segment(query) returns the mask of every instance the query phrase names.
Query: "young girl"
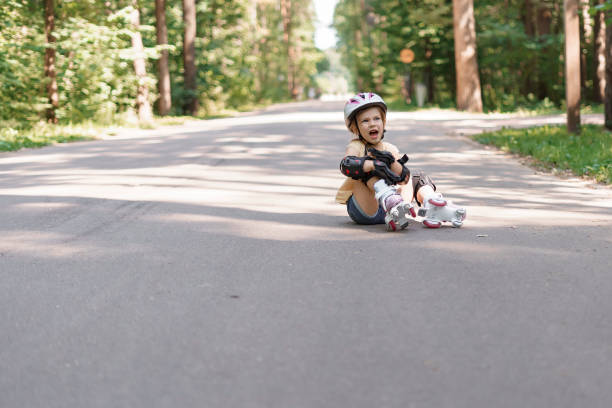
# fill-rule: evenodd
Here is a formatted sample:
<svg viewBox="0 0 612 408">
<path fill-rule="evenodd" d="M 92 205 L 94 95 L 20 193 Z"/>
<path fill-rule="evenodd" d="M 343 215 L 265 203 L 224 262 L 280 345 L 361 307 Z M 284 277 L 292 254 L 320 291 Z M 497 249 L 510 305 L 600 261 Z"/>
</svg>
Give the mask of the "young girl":
<svg viewBox="0 0 612 408">
<path fill-rule="evenodd" d="M 345 155 L 340 164 L 340 170 L 347 178 L 336 194 L 336 201 L 347 206 L 347 212 L 351 219 L 359 224 L 386 224 L 388 230 L 394 231 L 406 228 L 411 218 L 416 217 L 417 213 L 411 203 L 414 198 L 420 208 L 417 215 L 424 217 L 423 224 L 429 228 L 439 228 L 443 222 L 451 222 L 453 227 L 460 227 L 466 216 L 466 209 L 456 206 L 443 198 L 430 178 L 421 171 L 411 171 L 404 165 L 408 160 L 407 155 L 401 155 L 396 146 L 383 140 L 385 132 L 387 106 L 381 97 L 373 93 L 359 93 L 347 101 L 344 108 L 344 115 L 346 126 L 355 138 L 348 144 Z"/>
</svg>

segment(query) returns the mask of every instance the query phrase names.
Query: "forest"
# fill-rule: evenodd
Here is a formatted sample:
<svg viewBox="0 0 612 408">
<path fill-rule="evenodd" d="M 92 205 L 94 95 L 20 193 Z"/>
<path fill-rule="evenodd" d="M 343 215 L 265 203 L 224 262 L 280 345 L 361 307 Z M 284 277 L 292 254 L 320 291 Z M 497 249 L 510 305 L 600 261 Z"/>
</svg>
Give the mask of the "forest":
<svg viewBox="0 0 612 408">
<path fill-rule="evenodd" d="M 23 126 L 44 119 L 49 122 L 70 123 L 92 120 L 98 123 L 111 123 L 120 115 L 130 111 L 137 113 L 142 121 L 150 120 L 151 114 L 211 116 L 227 108 L 244 109 L 254 105 L 298 98 L 313 83 L 317 63 L 324 55 L 314 47 L 313 8 L 309 1 L 183 0 L 120 0 L 112 1 L 78 0 L 6 0 L 0 6 L 0 82 L 2 86 L 0 97 L 0 120 L 13 126 Z"/>
<path fill-rule="evenodd" d="M 456 67 L 452 0 L 339 0 L 336 6 L 333 26 L 338 32 L 337 50 L 318 50 L 314 43 L 315 12 L 312 1 L 276 0 L 5 0 L 0 7 L 0 120 L 5 128 L 21 129 L 43 120 L 49 123 L 77 123 L 87 121 L 104 124 L 130 114 L 145 123 L 158 115 L 210 117 L 229 109 L 245 109 L 281 101 L 298 100 L 326 93 L 334 53 L 339 54 L 343 68 L 334 75 L 344 75 L 352 90 L 374 90 L 390 100 L 406 105 L 416 105 L 415 88 L 425 89 L 424 104 L 455 108 L 457 99 L 457 73 L 466 71 Z M 480 89 L 481 110 L 506 112 L 521 109 L 565 109 L 564 0 L 455 0 L 455 3 L 473 4 L 475 55 L 475 76 Z M 574 0 L 579 18 L 580 101 L 583 106 L 597 106 L 612 98 L 606 95 L 606 75 L 610 75 L 610 44 L 612 0 Z M 410 63 L 400 55 L 408 49 L 411 54 Z"/>
<path fill-rule="evenodd" d="M 335 25 L 341 38 L 340 47 L 344 62 L 355 79 L 355 86 L 360 89 L 374 89 L 383 94 L 395 94 L 409 76 L 410 82 L 426 84 L 428 102 L 443 105 L 454 105 L 456 90 L 456 76 L 453 35 L 453 2 L 440 0 L 340 0 L 336 10 Z M 478 73 L 481 85 L 484 110 L 511 111 L 519 107 L 563 107 L 565 100 L 564 50 L 564 0 L 476 0 L 473 7 L 477 45 Z M 583 104 L 600 104 L 605 99 L 605 57 L 606 27 L 605 10 L 612 4 L 609 0 L 579 0 L 580 33 L 580 60 L 582 96 Z M 410 48 L 415 54 L 413 63 L 403 64 L 398 57 L 403 48 Z M 408 91 L 414 86 L 406 86 Z"/>
</svg>

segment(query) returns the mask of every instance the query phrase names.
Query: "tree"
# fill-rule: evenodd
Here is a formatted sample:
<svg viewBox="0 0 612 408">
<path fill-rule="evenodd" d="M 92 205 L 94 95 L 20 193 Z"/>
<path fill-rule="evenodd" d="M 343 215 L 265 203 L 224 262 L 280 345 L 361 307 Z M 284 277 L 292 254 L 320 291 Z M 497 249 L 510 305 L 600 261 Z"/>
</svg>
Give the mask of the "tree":
<svg viewBox="0 0 612 408">
<path fill-rule="evenodd" d="M 549 76 L 548 67 L 545 62 L 549 55 L 555 51 L 550 49 L 551 47 L 547 44 L 550 40 L 552 21 L 552 13 L 549 3 L 541 2 L 537 8 L 536 17 L 536 28 L 537 34 L 538 52 L 535 57 L 537 64 L 537 97 L 542 100 L 548 97 L 550 93 L 549 89 L 550 85 L 546 78 Z"/>
<path fill-rule="evenodd" d="M 283 38 L 286 50 L 287 62 L 287 79 L 289 95 L 293 99 L 297 99 L 298 93 L 297 86 L 295 78 L 296 74 L 295 70 L 296 64 L 295 60 L 297 52 L 293 37 L 293 7 L 294 3 L 290 0 L 280 0 L 283 29 Z"/>
<path fill-rule="evenodd" d="M 605 70 L 606 62 L 606 27 L 605 14 L 602 10 L 598 10 L 595 17 L 594 35 L 595 39 L 594 44 L 595 49 L 594 54 L 595 63 L 594 66 L 595 72 L 594 76 L 593 97 L 594 101 L 599 102 L 604 101 L 606 84 Z M 603 5 L 606 0 L 597 0 L 598 5 Z"/>
<path fill-rule="evenodd" d="M 482 112 L 482 101 L 476 49 L 476 42 L 475 23 L 473 5 L 473 0 L 453 0 L 453 19 L 455 51 L 456 78 L 457 84 L 457 108 L 461 110 L 466 110 L 474 112 Z"/>
<path fill-rule="evenodd" d="M 152 121 L 152 111 L 149 99 L 149 92 L 146 80 L 146 68 L 143 41 L 139 30 L 140 26 L 140 12 L 138 6 L 138 0 L 132 0 L 132 4 L 133 8 L 130 15 L 133 32 L 131 36 L 132 46 L 134 53 L 134 59 L 133 63 L 135 72 L 138 78 L 138 86 L 136 100 L 136 104 L 139 120 L 146 123 Z"/>
<path fill-rule="evenodd" d="M 195 0 L 183 0 L 184 39 L 183 44 L 184 83 L 185 89 L 188 93 L 184 108 L 190 115 L 196 115 L 199 106 L 197 94 L 196 71 L 195 49 L 196 27 L 196 13 Z"/>
<path fill-rule="evenodd" d="M 593 23 L 590 10 L 590 0 L 581 0 L 579 5 L 582 16 L 579 20 L 581 24 L 580 31 L 580 44 L 585 45 L 585 50 L 580 52 L 581 74 L 581 87 L 585 89 L 587 78 L 587 51 L 591 50 L 593 35 Z"/>
<path fill-rule="evenodd" d="M 171 92 L 170 77 L 168 63 L 168 48 L 167 50 L 168 38 L 166 21 L 165 0 L 155 0 L 156 26 L 156 33 L 157 45 L 162 47 L 158 64 L 158 87 L 159 95 L 158 106 L 159 114 L 163 116 L 167 115 L 171 108 Z"/>
<path fill-rule="evenodd" d="M 606 49 L 605 78 L 606 82 L 605 91 L 605 128 L 612 130 L 612 24 L 610 24 L 610 17 L 612 17 L 612 8 L 608 8 L 606 11 L 607 22 L 606 27 Z"/>
<path fill-rule="evenodd" d="M 574 133 L 579 133 L 580 121 L 580 95 L 581 89 L 580 76 L 580 42 L 578 7 L 578 0 L 564 0 L 565 42 L 565 72 L 567 115 L 567 127 L 569 132 Z"/>
<path fill-rule="evenodd" d="M 44 16 L 45 20 L 45 31 L 46 43 L 44 65 L 44 73 L 47 80 L 47 88 L 48 100 L 50 105 L 46 111 L 46 118 L 48 123 L 57 123 L 56 109 L 59 107 L 59 98 L 57 82 L 56 65 L 55 38 L 53 34 L 55 27 L 55 23 L 54 0 L 45 0 Z"/>
</svg>

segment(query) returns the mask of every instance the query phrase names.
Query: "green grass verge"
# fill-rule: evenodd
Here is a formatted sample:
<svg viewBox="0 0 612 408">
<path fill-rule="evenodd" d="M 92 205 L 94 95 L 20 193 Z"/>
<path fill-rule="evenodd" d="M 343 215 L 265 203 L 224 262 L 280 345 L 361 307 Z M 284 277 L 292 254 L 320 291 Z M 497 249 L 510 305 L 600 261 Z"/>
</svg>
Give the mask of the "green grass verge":
<svg viewBox="0 0 612 408">
<path fill-rule="evenodd" d="M 96 135 L 96 130 L 94 127 L 50 125 L 42 123 L 26 129 L 17 129 L 9 127 L 4 127 L 0 128 L 0 151 L 13 151 L 25 148 L 37 148 L 52 144 L 95 139 Z"/>
<path fill-rule="evenodd" d="M 153 129 L 163 126 L 171 126 L 182 125 L 188 121 L 203 120 L 236 116 L 238 113 L 269 106 L 265 104 L 252 104 L 237 110 L 231 110 L 227 109 L 211 114 L 196 116 L 169 116 L 163 117 L 155 116 L 151 122 L 145 123 L 139 123 L 137 117 L 128 114 L 116 115 L 112 119 L 97 123 L 93 120 L 77 124 L 58 124 L 54 125 L 43 122 L 31 123 L 22 123 L 15 121 L 0 121 L 0 151 L 15 151 L 24 148 L 36 148 L 58 143 L 62 143 L 95 139 L 102 134 L 114 135 L 127 128 Z"/>
<path fill-rule="evenodd" d="M 575 175 L 587 177 L 606 184 L 612 184 L 612 133 L 599 125 L 583 125 L 579 135 L 568 133 L 565 126 L 547 126 L 522 129 L 513 129 L 505 128 L 498 131 L 472 135 L 473 139 L 481 143 L 498 147 L 502 150 L 531 158 L 536 167 L 548 170 L 569 170 Z"/>
</svg>

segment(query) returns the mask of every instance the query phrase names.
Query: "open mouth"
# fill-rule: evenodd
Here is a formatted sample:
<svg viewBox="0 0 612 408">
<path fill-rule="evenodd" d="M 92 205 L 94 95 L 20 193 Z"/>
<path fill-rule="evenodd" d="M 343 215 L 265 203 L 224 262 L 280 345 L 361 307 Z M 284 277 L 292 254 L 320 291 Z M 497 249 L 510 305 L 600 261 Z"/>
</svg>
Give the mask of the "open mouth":
<svg viewBox="0 0 612 408">
<path fill-rule="evenodd" d="M 369 132 L 370 137 L 376 138 L 377 137 L 378 137 L 379 132 L 377 130 L 373 130 Z"/>
</svg>

